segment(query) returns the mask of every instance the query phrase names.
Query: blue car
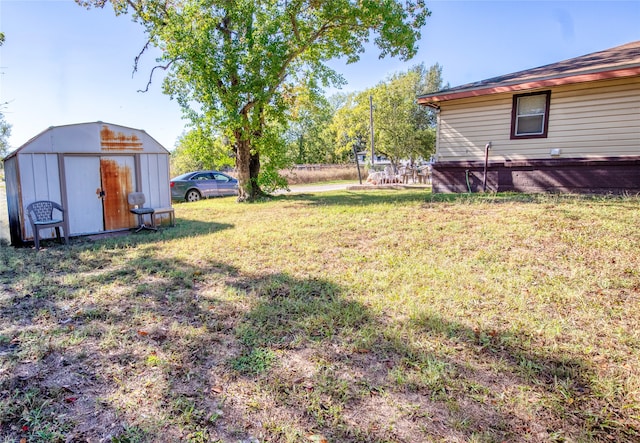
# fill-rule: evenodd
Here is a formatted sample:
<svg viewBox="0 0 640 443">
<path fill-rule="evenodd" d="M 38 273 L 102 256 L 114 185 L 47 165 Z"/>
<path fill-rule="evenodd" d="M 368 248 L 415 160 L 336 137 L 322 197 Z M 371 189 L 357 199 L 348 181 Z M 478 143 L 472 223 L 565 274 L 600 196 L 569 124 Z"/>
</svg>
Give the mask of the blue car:
<svg viewBox="0 0 640 443">
<path fill-rule="evenodd" d="M 238 183 L 237 179 L 218 171 L 210 170 L 208 171 L 195 171 L 186 173 L 173 178 L 170 181 L 171 196 L 173 200 L 192 202 L 197 201 L 203 198 L 221 196 L 238 195 Z"/>
</svg>

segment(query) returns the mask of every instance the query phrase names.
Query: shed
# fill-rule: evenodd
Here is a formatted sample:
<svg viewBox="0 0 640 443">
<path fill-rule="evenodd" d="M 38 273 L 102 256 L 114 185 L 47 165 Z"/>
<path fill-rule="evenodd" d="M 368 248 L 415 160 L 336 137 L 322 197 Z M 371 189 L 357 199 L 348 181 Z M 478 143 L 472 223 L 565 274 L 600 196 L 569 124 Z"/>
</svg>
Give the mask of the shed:
<svg viewBox="0 0 640 443">
<path fill-rule="evenodd" d="M 18 246 L 33 239 L 25 208 L 32 202 L 38 200 L 51 200 L 59 203 L 67 210 L 70 237 L 129 229 L 137 225 L 137 219 L 129 212 L 128 193 L 142 191 L 146 198 L 145 206 L 155 208 L 169 208 L 171 204 L 169 182 L 169 152 L 143 130 L 101 122 L 90 122 L 48 128 L 11 153 L 4 160 L 11 245 Z M 42 235 L 45 239 L 48 235 L 43 229 Z"/>
<path fill-rule="evenodd" d="M 612 193 L 640 192 L 640 41 L 543 66 L 443 90 L 418 97 L 418 103 L 434 108 L 438 114 L 436 150 L 432 179 L 434 192 L 504 191 L 541 192 Z"/>
</svg>

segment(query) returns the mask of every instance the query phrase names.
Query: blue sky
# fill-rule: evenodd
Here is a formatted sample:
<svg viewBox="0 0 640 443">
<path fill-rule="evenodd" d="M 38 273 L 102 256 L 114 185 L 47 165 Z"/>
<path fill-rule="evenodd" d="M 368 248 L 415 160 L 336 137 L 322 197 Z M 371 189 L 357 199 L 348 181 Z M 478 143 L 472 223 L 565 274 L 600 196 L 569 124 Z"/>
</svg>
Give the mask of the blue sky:
<svg viewBox="0 0 640 443">
<path fill-rule="evenodd" d="M 170 150 L 187 125 L 176 102 L 162 94 L 160 79 L 155 80 L 146 94 L 137 91 L 145 88 L 156 54 L 147 54 L 138 73 L 132 76 L 133 62 L 146 41 L 142 28 L 126 16 L 116 17 L 110 7 L 100 10 L 85 10 L 70 0 L 0 0 L 0 29 L 6 36 L 5 46 L 0 47 L 0 103 L 7 103 L 4 107 L 5 119 L 13 126 L 10 143 L 14 149 L 50 126 L 84 122 L 101 121 L 143 129 Z M 375 48 L 371 48 L 357 64 L 347 65 L 338 59 L 330 64 L 349 81 L 343 91 L 361 91 L 382 81 L 390 75 L 422 62 L 428 66 L 438 63 L 443 66 L 443 80 L 454 86 L 539 66 L 640 40 L 640 0 L 615 1 L 426 1 L 432 14 L 423 30 L 419 53 L 412 61 L 404 62 L 394 59 L 378 59 Z"/>
</svg>

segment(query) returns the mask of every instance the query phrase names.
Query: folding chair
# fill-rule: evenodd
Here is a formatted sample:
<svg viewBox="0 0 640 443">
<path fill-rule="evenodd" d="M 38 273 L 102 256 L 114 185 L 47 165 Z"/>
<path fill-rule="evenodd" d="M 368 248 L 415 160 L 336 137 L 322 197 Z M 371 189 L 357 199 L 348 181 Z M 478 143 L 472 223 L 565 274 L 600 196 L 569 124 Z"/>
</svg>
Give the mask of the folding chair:
<svg viewBox="0 0 640 443">
<path fill-rule="evenodd" d="M 61 205 L 52 201 L 37 201 L 30 203 L 27 207 L 27 211 L 34 237 L 35 248 L 39 251 L 40 245 L 40 236 L 39 231 L 42 229 L 55 228 L 57 239 L 61 242 L 60 226 L 64 231 L 65 244 L 69 245 L 69 238 L 68 225 L 65 216 L 65 211 Z M 54 218 L 54 209 L 60 212 L 60 218 Z"/>
<path fill-rule="evenodd" d="M 155 223 L 154 208 L 149 208 L 143 207 L 146 200 L 143 192 L 134 192 L 129 194 L 128 195 L 128 203 L 134 207 L 130 209 L 130 212 L 137 215 L 138 219 L 138 226 L 135 232 L 139 232 L 143 229 L 147 229 L 157 231 Z M 146 214 L 149 216 L 150 221 L 149 225 L 145 224 L 144 218 Z"/>
</svg>

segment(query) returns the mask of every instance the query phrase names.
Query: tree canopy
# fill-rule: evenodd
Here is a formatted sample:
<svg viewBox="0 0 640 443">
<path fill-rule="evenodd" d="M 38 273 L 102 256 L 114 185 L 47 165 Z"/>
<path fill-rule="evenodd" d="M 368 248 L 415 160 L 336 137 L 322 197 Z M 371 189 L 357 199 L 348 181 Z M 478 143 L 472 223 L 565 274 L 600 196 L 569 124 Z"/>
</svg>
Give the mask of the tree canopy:
<svg viewBox="0 0 640 443">
<path fill-rule="evenodd" d="M 435 149 L 435 114 L 431 109 L 418 105 L 415 99 L 418 95 L 442 89 L 441 66 L 437 64 L 427 69 L 423 63 L 413 67 L 406 72 L 396 73 L 386 80 L 371 88 L 349 97 L 345 105 L 340 108 L 334 117 L 333 126 L 336 145 L 344 151 L 349 152 L 355 147 L 359 150 L 366 148 L 370 150 L 370 102 L 373 103 L 374 146 L 376 154 L 384 155 L 395 164 L 402 159 L 413 161 L 420 159 L 428 159 Z"/>
<path fill-rule="evenodd" d="M 338 163 L 343 159 L 334 153 L 333 137 L 331 131 L 331 123 L 336 110 L 336 102 L 315 91 L 311 91 L 301 88 L 296 92 L 296 99 L 289 113 L 287 129 L 285 136 L 290 163 L 300 164 L 311 163 Z"/>
<path fill-rule="evenodd" d="M 195 170 L 208 169 L 223 169 L 227 167 L 233 166 L 233 162 L 231 149 L 227 139 L 217 134 L 211 133 L 207 128 L 195 127 L 182 135 L 178 141 L 177 146 L 171 155 L 171 169 L 173 174 L 177 175 Z"/>
<path fill-rule="evenodd" d="M 11 133 L 11 125 L 5 121 L 4 116 L 2 109 L 6 104 L 2 103 L 0 106 L 0 158 L 4 157 L 7 153 L 9 149 L 8 139 Z M 4 45 L 5 39 L 4 33 L 0 32 L 0 46 Z"/>
<path fill-rule="evenodd" d="M 430 13 L 422 0 L 123 0 L 76 0 L 81 6 L 102 7 L 110 2 L 117 14 L 132 12 L 134 19 L 143 25 L 149 38 L 149 44 L 159 48 L 162 52 L 158 67 L 168 71 L 164 83 L 164 92 L 177 99 L 191 120 L 198 125 L 215 125 L 232 141 L 240 186 L 239 200 L 252 200 L 262 194 L 259 182 L 260 157 L 273 139 L 269 125 L 284 124 L 285 111 L 291 106 L 294 87 L 301 84 L 312 90 L 322 86 L 340 83 L 340 76 L 325 64 L 329 60 L 342 57 L 354 63 L 364 51 L 366 43 L 372 40 L 380 51 L 380 57 L 393 56 L 406 60 L 415 55 L 421 29 Z"/>
</svg>

